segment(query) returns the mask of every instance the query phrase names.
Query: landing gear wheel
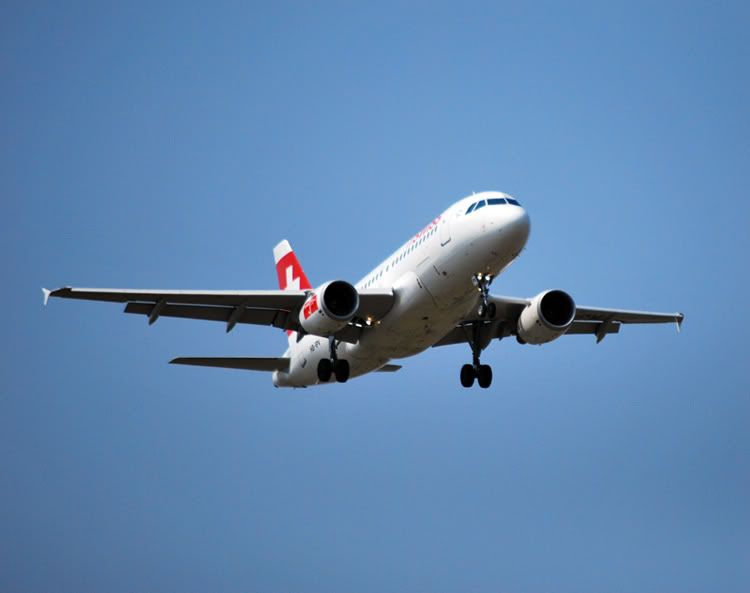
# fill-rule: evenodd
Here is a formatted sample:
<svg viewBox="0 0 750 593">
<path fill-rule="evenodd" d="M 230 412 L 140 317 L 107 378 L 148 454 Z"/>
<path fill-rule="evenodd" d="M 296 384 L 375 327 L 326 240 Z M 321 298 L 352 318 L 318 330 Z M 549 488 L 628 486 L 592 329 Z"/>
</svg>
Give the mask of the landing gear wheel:
<svg viewBox="0 0 750 593">
<path fill-rule="evenodd" d="M 477 379 L 479 386 L 484 389 L 488 388 L 492 382 L 492 368 L 488 365 L 480 365 L 476 371 Z"/>
<path fill-rule="evenodd" d="M 350 366 L 347 360 L 335 360 L 333 364 L 333 371 L 336 377 L 337 382 L 341 383 L 345 383 L 348 379 L 350 374 Z"/>
<path fill-rule="evenodd" d="M 475 371 L 473 366 L 469 364 L 466 364 L 462 366 L 460 374 L 460 379 L 461 383 L 464 388 L 469 388 L 473 385 L 475 378 Z"/>
<path fill-rule="evenodd" d="M 463 327 L 470 327 L 471 335 L 466 336 L 472 352 L 472 364 L 467 364 L 462 367 L 460 376 L 462 385 L 467 388 L 472 386 L 476 379 L 481 388 L 486 389 L 492 384 L 492 370 L 490 366 L 481 364 L 480 359 L 482 350 L 487 346 L 488 340 L 483 339 L 482 332 L 492 322 L 484 321 L 473 321 Z M 488 315 L 491 319 L 495 316 L 497 307 L 494 303 L 487 303 L 488 288 L 493 276 L 477 274 L 473 279 L 474 285 L 480 289 L 481 299 L 477 309 L 478 316 L 482 318 Z"/>
<path fill-rule="evenodd" d="M 331 378 L 333 370 L 333 365 L 330 359 L 321 359 L 318 363 L 317 372 L 318 380 L 323 383 L 329 382 Z"/>
</svg>

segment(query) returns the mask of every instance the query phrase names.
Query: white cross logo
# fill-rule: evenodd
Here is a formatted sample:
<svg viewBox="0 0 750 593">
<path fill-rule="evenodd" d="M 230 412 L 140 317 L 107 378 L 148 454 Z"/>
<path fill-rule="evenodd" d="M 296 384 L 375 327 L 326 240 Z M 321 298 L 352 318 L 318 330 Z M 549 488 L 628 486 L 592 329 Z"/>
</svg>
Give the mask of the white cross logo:
<svg viewBox="0 0 750 593">
<path fill-rule="evenodd" d="M 295 278 L 294 273 L 293 266 L 291 265 L 286 267 L 286 289 L 300 290 L 300 277 Z"/>
</svg>

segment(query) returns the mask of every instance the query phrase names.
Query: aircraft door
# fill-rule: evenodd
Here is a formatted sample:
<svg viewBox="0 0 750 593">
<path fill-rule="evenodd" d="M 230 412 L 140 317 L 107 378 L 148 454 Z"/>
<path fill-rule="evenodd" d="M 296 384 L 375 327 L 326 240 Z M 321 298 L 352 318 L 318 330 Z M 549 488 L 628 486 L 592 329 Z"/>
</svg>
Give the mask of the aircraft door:
<svg viewBox="0 0 750 593">
<path fill-rule="evenodd" d="M 443 217 L 440 223 L 440 229 L 439 233 L 441 246 L 444 246 L 451 241 L 450 224 L 447 217 Z"/>
</svg>

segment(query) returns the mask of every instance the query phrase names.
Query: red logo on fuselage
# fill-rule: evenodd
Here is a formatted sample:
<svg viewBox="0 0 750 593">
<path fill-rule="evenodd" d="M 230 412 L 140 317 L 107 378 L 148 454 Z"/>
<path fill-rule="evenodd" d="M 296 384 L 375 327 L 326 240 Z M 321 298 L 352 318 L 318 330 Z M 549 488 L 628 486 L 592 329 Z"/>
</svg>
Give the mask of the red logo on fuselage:
<svg viewBox="0 0 750 593">
<path fill-rule="evenodd" d="M 441 218 L 441 214 L 429 224 L 420 231 L 413 237 L 412 242 L 413 243 L 420 239 L 424 235 L 431 231 L 439 222 Z"/>
</svg>

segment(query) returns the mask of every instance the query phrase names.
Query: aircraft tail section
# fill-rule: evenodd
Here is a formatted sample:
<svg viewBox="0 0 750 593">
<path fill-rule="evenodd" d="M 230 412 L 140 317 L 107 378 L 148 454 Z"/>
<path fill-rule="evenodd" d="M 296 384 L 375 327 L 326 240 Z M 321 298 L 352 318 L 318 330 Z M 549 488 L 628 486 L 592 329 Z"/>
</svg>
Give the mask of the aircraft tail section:
<svg viewBox="0 0 750 593">
<path fill-rule="evenodd" d="M 306 290 L 312 288 L 290 244 L 287 240 L 283 240 L 275 246 L 273 251 L 279 286 L 283 290 Z"/>
<path fill-rule="evenodd" d="M 273 250 L 278 281 L 280 289 L 285 290 L 307 290 L 312 288 L 310 283 L 303 270 L 301 265 L 288 241 L 284 239 L 277 244 Z M 290 345 L 296 340 L 298 333 L 287 329 L 287 334 Z"/>
</svg>

